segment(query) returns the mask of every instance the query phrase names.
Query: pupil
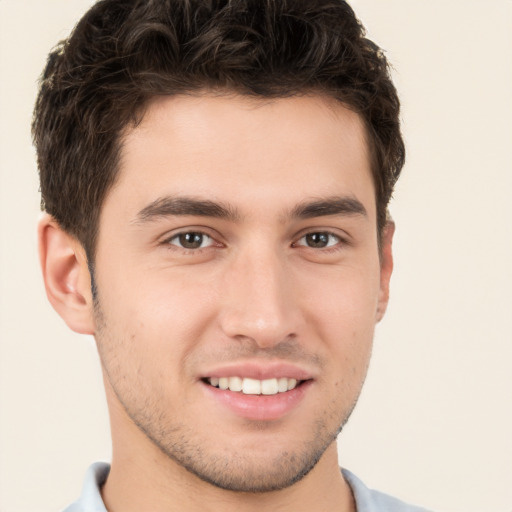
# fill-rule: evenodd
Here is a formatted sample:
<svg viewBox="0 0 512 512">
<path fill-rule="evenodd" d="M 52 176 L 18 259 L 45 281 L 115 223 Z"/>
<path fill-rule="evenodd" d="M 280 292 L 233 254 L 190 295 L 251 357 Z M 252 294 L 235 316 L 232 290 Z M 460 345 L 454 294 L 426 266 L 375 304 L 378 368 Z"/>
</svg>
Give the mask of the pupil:
<svg viewBox="0 0 512 512">
<path fill-rule="evenodd" d="M 193 249 L 198 248 L 202 245 L 203 239 L 203 235 L 200 233 L 195 233 L 187 233 L 179 235 L 179 240 L 181 245 L 185 248 Z"/>
<path fill-rule="evenodd" d="M 316 248 L 322 248 L 328 246 L 329 236 L 327 233 L 311 233 L 306 235 L 306 239 L 308 246 Z"/>
</svg>

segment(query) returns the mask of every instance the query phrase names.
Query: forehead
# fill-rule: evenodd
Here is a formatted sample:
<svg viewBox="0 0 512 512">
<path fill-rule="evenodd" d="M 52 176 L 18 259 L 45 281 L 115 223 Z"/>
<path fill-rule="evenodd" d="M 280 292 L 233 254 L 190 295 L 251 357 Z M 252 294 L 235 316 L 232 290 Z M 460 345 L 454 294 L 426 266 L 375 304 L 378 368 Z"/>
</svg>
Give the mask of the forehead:
<svg viewBox="0 0 512 512">
<path fill-rule="evenodd" d="M 371 217 L 375 207 L 368 146 L 361 117 L 335 100 L 317 95 L 272 99 L 263 99 L 237 95 L 204 95 L 163 97 L 153 99 L 148 105 L 141 123 L 127 131 L 123 138 L 119 177 L 111 195 L 117 195 L 122 191 L 130 196 L 126 203 L 140 208 L 161 196 L 191 195 L 226 202 L 233 201 L 249 208 L 256 197 L 267 203 L 274 200 L 292 205 L 305 199 L 338 194 L 359 196 Z"/>
</svg>

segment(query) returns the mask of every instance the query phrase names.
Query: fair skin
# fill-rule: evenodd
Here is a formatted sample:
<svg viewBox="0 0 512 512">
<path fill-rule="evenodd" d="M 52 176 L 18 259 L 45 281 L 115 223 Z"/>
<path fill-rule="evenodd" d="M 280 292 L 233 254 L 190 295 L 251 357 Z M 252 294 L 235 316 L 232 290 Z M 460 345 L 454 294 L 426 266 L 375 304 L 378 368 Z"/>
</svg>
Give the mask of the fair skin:
<svg viewBox="0 0 512 512">
<path fill-rule="evenodd" d="M 374 327 L 385 312 L 392 266 L 391 247 L 393 225 L 385 227 L 379 254 L 374 191 L 364 130 L 358 115 L 332 100 L 317 96 L 264 100 L 237 96 L 205 94 L 152 100 L 140 125 L 125 132 L 118 179 L 102 206 L 94 266 L 98 295 L 94 301 L 85 255 L 82 246 L 46 215 L 39 226 L 41 260 L 48 296 L 59 313 L 74 331 L 95 335 L 102 364 L 111 421 L 113 445 L 112 469 L 101 494 L 109 511 L 264 511 L 354 511 L 353 497 L 339 470 L 335 439 L 358 398 L 370 357 Z"/>
</svg>

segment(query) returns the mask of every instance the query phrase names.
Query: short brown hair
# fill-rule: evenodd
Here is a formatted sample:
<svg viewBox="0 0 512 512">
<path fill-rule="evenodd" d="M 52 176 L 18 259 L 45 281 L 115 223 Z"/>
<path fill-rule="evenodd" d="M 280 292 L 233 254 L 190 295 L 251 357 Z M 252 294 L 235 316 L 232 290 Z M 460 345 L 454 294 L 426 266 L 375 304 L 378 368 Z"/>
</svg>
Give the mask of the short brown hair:
<svg viewBox="0 0 512 512">
<path fill-rule="evenodd" d="M 68 39 L 61 42 L 50 54 L 42 77 L 34 114 L 33 135 L 38 157 L 43 208 L 54 217 L 60 226 L 78 239 L 93 259 L 100 211 L 106 194 L 116 179 L 123 129 L 139 122 L 149 99 L 155 96 L 197 92 L 206 89 L 225 89 L 238 93 L 272 98 L 311 93 L 328 94 L 360 114 L 365 123 L 372 157 L 372 171 L 375 185 L 379 234 L 386 221 L 386 208 L 403 165 L 405 152 L 399 124 L 399 102 L 383 52 L 367 38 L 363 27 L 348 4 L 341 0 L 101 0 L 92 7 L 79 22 Z"/>
</svg>

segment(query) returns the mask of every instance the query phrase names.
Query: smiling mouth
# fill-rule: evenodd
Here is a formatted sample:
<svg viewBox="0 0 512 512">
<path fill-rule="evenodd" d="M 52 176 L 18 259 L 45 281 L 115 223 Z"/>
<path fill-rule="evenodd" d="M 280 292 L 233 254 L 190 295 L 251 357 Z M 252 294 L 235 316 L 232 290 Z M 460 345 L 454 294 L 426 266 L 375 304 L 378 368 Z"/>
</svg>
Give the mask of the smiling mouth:
<svg viewBox="0 0 512 512">
<path fill-rule="evenodd" d="M 249 378 L 233 377 L 211 377 L 203 379 L 205 383 L 222 390 L 227 390 L 248 395 L 275 395 L 279 393 L 284 393 L 292 390 L 304 382 L 293 378 L 286 378 L 286 377 L 261 380 Z"/>
</svg>

